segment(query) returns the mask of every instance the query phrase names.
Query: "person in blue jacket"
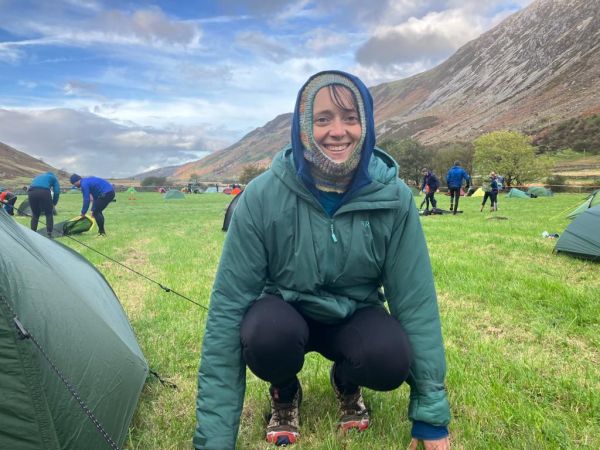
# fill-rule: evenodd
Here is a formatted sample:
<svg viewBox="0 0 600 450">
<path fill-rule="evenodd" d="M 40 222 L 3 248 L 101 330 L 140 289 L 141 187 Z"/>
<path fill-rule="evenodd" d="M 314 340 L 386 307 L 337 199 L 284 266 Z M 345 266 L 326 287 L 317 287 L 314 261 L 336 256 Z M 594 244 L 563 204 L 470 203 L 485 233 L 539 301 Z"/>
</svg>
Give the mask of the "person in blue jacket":
<svg viewBox="0 0 600 450">
<path fill-rule="evenodd" d="M 426 205 L 426 211 L 429 211 L 429 204 L 431 203 L 432 210 L 437 207 L 437 202 L 435 198 L 435 194 L 438 189 L 440 184 L 438 178 L 432 171 L 425 167 L 422 169 L 423 181 L 421 187 L 421 191 L 425 192 L 426 198 L 425 197 Z"/>
<path fill-rule="evenodd" d="M 466 183 L 466 190 L 470 187 L 471 178 L 467 172 L 461 166 L 461 161 L 455 161 L 453 167 L 448 171 L 446 179 L 450 195 L 450 210 L 455 214 L 457 213 L 463 179 Z"/>
<path fill-rule="evenodd" d="M 47 172 L 37 176 L 32 181 L 27 192 L 32 214 L 30 226 L 33 231 L 37 230 L 40 215 L 43 211 L 46 219 L 46 225 L 48 237 L 52 237 L 53 225 L 53 217 L 54 207 L 58 203 L 60 194 L 60 184 L 55 174 L 51 172 Z"/>
<path fill-rule="evenodd" d="M 81 213 L 83 218 L 86 214 L 90 205 L 90 194 L 93 200 L 91 214 L 95 219 L 98 226 L 99 236 L 106 236 L 103 211 L 115 197 L 115 193 L 113 185 L 104 179 L 96 177 L 87 177 L 83 178 L 77 174 L 73 174 L 70 178 L 70 183 L 81 189 L 83 197 L 83 203 Z"/>
</svg>

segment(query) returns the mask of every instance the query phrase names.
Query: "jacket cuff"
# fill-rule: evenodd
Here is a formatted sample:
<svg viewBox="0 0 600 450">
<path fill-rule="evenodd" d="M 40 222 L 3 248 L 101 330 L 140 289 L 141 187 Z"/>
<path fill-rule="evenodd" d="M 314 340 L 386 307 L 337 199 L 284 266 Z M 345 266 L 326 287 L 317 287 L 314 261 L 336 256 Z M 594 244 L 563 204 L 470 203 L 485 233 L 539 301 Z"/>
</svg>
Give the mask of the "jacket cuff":
<svg viewBox="0 0 600 450">
<path fill-rule="evenodd" d="M 443 388 L 439 390 L 427 393 L 427 395 L 419 395 L 412 392 L 409 405 L 409 419 L 423 422 L 437 426 L 446 426 L 450 421 L 450 409 L 445 390 Z"/>
<path fill-rule="evenodd" d="M 437 440 L 442 439 L 448 436 L 449 432 L 447 426 L 435 426 L 422 421 L 414 420 L 413 423 L 411 434 L 413 438 L 424 440 Z"/>
</svg>

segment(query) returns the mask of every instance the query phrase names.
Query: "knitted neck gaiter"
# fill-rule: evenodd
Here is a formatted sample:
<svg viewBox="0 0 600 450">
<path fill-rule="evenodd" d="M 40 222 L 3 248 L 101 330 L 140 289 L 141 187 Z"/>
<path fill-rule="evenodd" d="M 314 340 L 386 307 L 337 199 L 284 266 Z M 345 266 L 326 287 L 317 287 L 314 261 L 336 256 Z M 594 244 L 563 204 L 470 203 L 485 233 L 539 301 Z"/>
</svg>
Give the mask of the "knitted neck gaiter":
<svg viewBox="0 0 600 450">
<path fill-rule="evenodd" d="M 304 149 L 304 158 L 308 161 L 310 172 L 316 188 L 322 191 L 342 193 L 346 191 L 351 182 L 359 162 L 366 133 L 366 125 L 364 104 L 360 92 L 351 80 L 337 73 L 326 73 L 312 79 L 305 87 L 302 93 L 300 103 L 300 136 Z M 313 133 L 313 108 L 315 96 L 320 89 L 333 84 L 341 85 L 350 89 L 356 99 L 361 126 L 361 136 L 355 147 L 346 161 L 338 163 L 329 158 L 316 142 Z"/>
</svg>

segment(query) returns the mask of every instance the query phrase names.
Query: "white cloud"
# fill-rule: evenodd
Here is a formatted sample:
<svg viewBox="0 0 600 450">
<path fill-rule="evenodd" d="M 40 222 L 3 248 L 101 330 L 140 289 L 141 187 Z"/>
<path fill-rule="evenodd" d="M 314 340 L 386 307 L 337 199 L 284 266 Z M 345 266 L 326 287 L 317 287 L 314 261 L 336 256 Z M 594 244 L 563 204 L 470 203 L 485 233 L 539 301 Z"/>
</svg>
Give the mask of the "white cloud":
<svg viewBox="0 0 600 450">
<path fill-rule="evenodd" d="M 0 62 L 3 62 L 13 64 L 17 62 L 24 56 L 24 52 L 16 47 L 10 43 L 0 43 Z"/>
<path fill-rule="evenodd" d="M 315 53 L 317 55 L 327 54 L 329 52 L 341 49 L 349 45 L 349 36 L 347 35 L 324 28 L 318 28 L 312 31 L 308 34 L 308 38 L 305 45 L 308 51 Z"/>
<path fill-rule="evenodd" d="M 257 55 L 276 62 L 282 62 L 292 55 L 290 48 L 283 44 L 280 41 L 261 32 L 253 31 L 240 32 L 236 37 L 236 44 L 241 47 L 250 50 Z"/>
<path fill-rule="evenodd" d="M 432 12 L 419 19 L 413 18 L 397 26 L 384 26 L 376 28 L 372 36 L 357 52 L 356 57 L 358 62 L 363 65 L 388 66 L 395 64 L 413 63 L 420 61 L 432 61 L 437 62 L 446 57 L 465 43 L 481 34 L 483 30 L 482 25 L 476 17 L 466 15 L 460 10 L 451 10 L 442 12 Z"/>
<path fill-rule="evenodd" d="M 196 23 L 169 18 L 157 7 L 145 9 L 139 9 L 131 13 L 115 10 L 97 11 L 94 15 L 83 20 L 47 20 L 43 17 L 35 17 L 22 24 L 21 32 L 34 33 L 43 36 L 37 39 L 10 43 L 14 45 L 46 45 L 51 44 L 76 46 L 107 45 L 145 46 L 166 51 L 172 51 L 176 52 L 198 48 L 202 35 L 201 29 Z"/>
<path fill-rule="evenodd" d="M 97 87 L 94 83 L 89 83 L 78 80 L 71 80 L 64 85 L 63 90 L 66 95 L 90 95 L 97 96 Z"/>
<path fill-rule="evenodd" d="M 160 129 L 133 125 L 125 126 L 90 113 L 66 109 L 58 109 L 37 111 L 29 110 L 16 111 L 0 109 L 0 134 L 3 138 L 3 142 L 27 153 L 42 158 L 51 165 L 71 171 L 107 177 L 125 177 L 141 172 L 151 165 L 165 166 L 179 164 L 198 159 L 209 151 L 224 147 L 226 142 L 203 138 L 209 131 L 207 127 L 198 126 L 176 127 L 169 129 Z"/>
<path fill-rule="evenodd" d="M 137 10 L 130 15 L 117 10 L 103 12 L 92 22 L 97 28 L 108 36 L 113 36 L 130 38 L 149 45 L 159 45 L 189 47 L 197 46 L 201 36 L 200 31 L 195 24 L 188 23 L 178 20 L 173 20 L 169 18 L 158 8 Z"/>
<path fill-rule="evenodd" d="M 19 86 L 22 86 L 27 88 L 28 89 L 35 89 L 38 85 L 38 83 L 30 81 L 24 80 L 19 80 L 18 83 Z"/>
</svg>

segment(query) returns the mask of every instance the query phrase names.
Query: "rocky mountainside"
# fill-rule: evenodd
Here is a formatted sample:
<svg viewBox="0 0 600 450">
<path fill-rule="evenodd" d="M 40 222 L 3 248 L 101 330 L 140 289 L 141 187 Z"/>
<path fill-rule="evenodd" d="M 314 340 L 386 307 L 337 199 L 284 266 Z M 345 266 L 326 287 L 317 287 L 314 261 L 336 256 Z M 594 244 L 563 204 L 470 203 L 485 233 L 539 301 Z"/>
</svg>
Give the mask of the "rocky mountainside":
<svg viewBox="0 0 600 450">
<path fill-rule="evenodd" d="M 278 116 L 267 124 L 250 132 L 239 141 L 231 146 L 211 154 L 198 161 L 188 163 L 181 166 L 171 176 L 181 179 L 189 179 L 191 174 L 196 174 L 203 179 L 219 180 L 228 178 L 240 173 L 244 166 L 251 163 L 265 166 L 269 164 L 273 155 L 289 141 L 292 113 Z"/>
<path fill-rule="evenodd" d="M 4 187 L 11 188 L 21 187 L 23 185 L 27 185 L 35 175 L 49 171 L 53 171 L 61 179 L 67 180 L 70 175 L 65 172 L 59 170 L 47 164 L 41 160 L 34 158 L 1 142 L 0 143 L 0 185 Z"/>
<path fill-rule="evenodd" d="M 600 2 L 596 0 L 537 0 L 527 8 L 509 17 L 494 28 L 462 47 L 446 61 L 430 71 L 399 81 L 380 85 L 372 88 L 379 134 L 383 139 L 411 135 L 424 143 L 472 139 L 484 132 L 507 128 L 524 130 L 582 115 L 588 115 L 600 112 Z"/>
<path fill-rule="evenodd" d="M 471 140 L 485 132 L 499 129 L 536 130 L 574 117 L 585 116 L 600 112 L 600 0 L 537 0 L 525 9 L 509 17 L 491 30 L 463 46 L 445 62 L 426 72 L 398 81 L 382 84 L 371 88 L 375 103 L 375 113 L 379 139 L 413 137 L 425 144 Z M 183 178 L 194 172 L 205 178 L 219 178 L 238 175 L 244 165 L 252 162 L 265 163 L 288 141 L 291 114 L 278 117 L 264 126 L 250 133 L 234 145 L 192 163 L 188 163 L 175 172 L 175 176 Z"/>
</svg>

